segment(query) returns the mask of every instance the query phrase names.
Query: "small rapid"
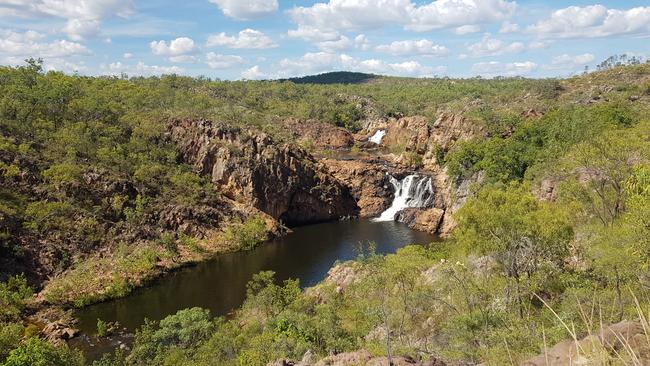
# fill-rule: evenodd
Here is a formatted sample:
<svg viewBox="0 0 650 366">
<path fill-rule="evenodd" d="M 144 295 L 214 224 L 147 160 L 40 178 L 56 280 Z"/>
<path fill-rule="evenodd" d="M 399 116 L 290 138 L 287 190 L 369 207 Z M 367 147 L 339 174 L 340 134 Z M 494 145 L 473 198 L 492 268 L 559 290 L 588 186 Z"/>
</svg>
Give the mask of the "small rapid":
<svg viewBox="0 0 650 366">
<path fill-rule="evenodd" d="M 410 175 L 400 181 L 392 176 L 389 177 L 391 183 L 395 189 L 395 197 L 390 207 L 378 217 L 371 220 L 375 222 L 393 221 L 398 212 L 406 208 L 418 208 L 427 207 L 434 203 L 435 196 L 430 176 Z"/>
</svg>

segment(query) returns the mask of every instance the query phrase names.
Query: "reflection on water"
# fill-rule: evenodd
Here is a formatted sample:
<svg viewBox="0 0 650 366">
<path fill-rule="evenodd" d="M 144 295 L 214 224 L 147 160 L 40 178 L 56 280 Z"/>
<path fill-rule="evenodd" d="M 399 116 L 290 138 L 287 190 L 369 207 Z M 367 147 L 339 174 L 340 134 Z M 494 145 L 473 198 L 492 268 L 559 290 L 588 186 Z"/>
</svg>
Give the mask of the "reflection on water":
<svg viewBox="0 0 650 366">
<path fill-rule="evenodd" d="M 245 296 L 246 285 L 255 273 L 266 270 L 275 271 L 277 279 L 298 278 L 303 287 L 313 285 L 322 280 L 335 261 L 354 259 L 357 255 L 359 242 L 375 241 L 377 253 L 391 253 L 408 244 L 426 244 L 434 240 L 433 236 L 411 230 L 403 224 L 394 222 L 371 222 L 366 219 L 313 225 L 296 228 L 295 232 L 285 237 L 266 243 L 251 251 L 221 255 L 216 259 L 170 273 L 149 287 L 137 290 L 126 298 L 90 306 L 78 311 L 79 326 L 84 333 L 94 333 L 98 318 L 107 321 L 116 321 L 132 331 L 144 322 L 144 318 L 159 320 L 181 309 L 196 306 L 210 309 L 213 315 L 224 315 L 241 305 Z"/>
</svg>

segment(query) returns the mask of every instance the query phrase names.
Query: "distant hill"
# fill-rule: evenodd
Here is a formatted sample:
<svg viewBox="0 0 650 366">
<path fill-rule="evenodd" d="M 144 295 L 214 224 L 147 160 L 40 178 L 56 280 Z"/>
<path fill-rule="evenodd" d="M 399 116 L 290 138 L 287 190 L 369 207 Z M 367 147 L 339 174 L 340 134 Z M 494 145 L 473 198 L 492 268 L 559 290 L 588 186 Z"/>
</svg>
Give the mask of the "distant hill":
<svg viewBox="0 0 650 366">
<path fill-rule="evenodd" d="M 378 75 L 364 73 L 340 71 L 341 72 L 331 72 L 294 78 L 284 79 L 298 84 L 357 84 L 364 83 L 379 77 Z"/>
</svg>

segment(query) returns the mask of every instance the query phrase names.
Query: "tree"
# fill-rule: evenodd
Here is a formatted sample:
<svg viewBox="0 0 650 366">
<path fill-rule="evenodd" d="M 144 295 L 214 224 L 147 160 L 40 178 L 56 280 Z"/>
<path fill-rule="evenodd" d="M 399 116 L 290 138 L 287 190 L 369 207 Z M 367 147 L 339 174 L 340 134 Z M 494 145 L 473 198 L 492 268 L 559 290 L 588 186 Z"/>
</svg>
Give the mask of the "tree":
<svg viewBox="0 0 650 366">
<path fill-rule="evenodd" d="M 631 130 L 617 130 L 608 132 L 589 141 L 577 145 L 565 160 L 568 171 L 572 173 L 573 177 L 564 187 L 564 195 L 580 203 L 585 214 L 596 218 L 605 226 L 609 226 L 625 211 L 626 193 L 624 184 L 639 163 L 646 160 L 650 157 L 650 147 L 643 138 L 643 131 L 648 128 L 644 125 Z"/>
<path fill-rule="evenodd" d="M 542 267 L 548 265 L 561 268 L 568 253 L 568 245 L 573 237 L 573 230 L 564 213 L 559 209 L 551 204 L 538 201 L 530 192 L 528 186 L 524 184 L 512 183 L 505 188 L 487 187 L 481 190 L 477 197 L 467 202 L 457 213 L 458 225 L 455 236 L 462 245 L 477 249 L 481 253 L 493 256 L 502 267 L 507 277 L 513 280 L 516 293 L 515 298 L 519 305 L 520 316 L 523 316 L 524 280 L 532 280 L 537 271 Z"/>
<path fill-rule="evenodd" d="M 10 352 L 3 366 L 68 366 L 83 365 L 83 357 L 80 352 L 71 350 L 66 346 L 62 346 L 58 347 L 36 337 L 30 338 L 20 346 Z"/>
</svg>

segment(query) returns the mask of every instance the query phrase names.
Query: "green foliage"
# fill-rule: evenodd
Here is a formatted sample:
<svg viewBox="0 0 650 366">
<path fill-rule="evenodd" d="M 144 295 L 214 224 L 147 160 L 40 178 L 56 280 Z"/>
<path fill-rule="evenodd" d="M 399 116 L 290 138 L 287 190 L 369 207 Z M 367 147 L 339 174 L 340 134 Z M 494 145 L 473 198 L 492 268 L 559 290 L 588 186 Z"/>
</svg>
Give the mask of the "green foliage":
<svg viewBox="0 0 650 366">
<path fill-rule="evenodd" d="M 0 365 L 4 361 L 9 354 L 10 351 L 18 347 L 23 337 L 24 328 L 21 324 L 17 323 L 6 323 L 0 322 Z"/>
<path fill-rule="evenodd" d="M 230 225 L 226 230 L 224 234 L 224 239 L 229 243 L 242 250 L 250 250 L 257 246 L 260 243 L 267 240 L 267 233 L 265 219 L 259 215 L 248 217 L 244 222 Z"/>
<path fill-rule="evenodd" d="M 17 320 L 33 293 L 24 276 L 14 276 L 9 278 L 7 282 L 0 282 L 0 322 Z"/>
<path fill-rule="evenodd" d="M 104 321 L 100 319 L 97 319 L 96 331 L 98 336 L 101 337 L 106 336 L 108 332 L 108 324 Z"/>
<path fill-rule="evenodd" d="M 65 346 L 57 347 L 47 342 L 36 337 L 32 337 L 17 348 L 11 351 L 2 366 L 65 366 L 84 365 L 83 357 L 79 351 L 74 351 L 69 349 Z"/>
<path fill-rule="evenodd" d="M 150 321 L 137 332 L 133 349 L 130 355 L 130 359 L 137 364 L 150 365 L 160 365 L 165 358 L 173 357 L 178 352 L 191 351 L 209 338 L 215 329 L 215 324 L 209 315 L 209 311 L 198 308 L 182 310 L 162 320 L 157 324 Z"/>
</svg>

